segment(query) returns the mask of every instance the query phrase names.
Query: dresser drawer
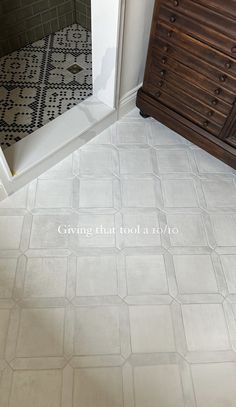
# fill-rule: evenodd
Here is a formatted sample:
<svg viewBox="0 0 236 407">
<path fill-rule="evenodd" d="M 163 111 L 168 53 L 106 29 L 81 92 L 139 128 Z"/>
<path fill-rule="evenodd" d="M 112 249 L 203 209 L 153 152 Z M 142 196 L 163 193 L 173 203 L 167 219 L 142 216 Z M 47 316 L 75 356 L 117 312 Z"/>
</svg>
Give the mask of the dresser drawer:
<svg viewBox="0 0 236 407">
<path fill-rule="evenodd" d="M 194 110 L 183 102 L 170 95 L 162 90 L 157 93 L 156 88 L 149 86 L 149 92 L 147 92 L 151 95 L 155 95 L 154 98 L 166 106 L 170 108 L 184 117 L 190 120 L 204 129 L 216 136 L 220 136 L 219 135 L 222 129 L 222 126 L 212 122 L 212 121 L 207 119 L 199 113 Z"/>
<path fill-rule="evenodd" d="M 225 1 L 221 0 L 207 0 L 207 3 L 206 0 L 195 0 L 196 3 L 201 4 L 204 6 L 208 7 L 224 15 L 226 15 L 232 18 L 236 19 L 236 4 L 235 0 L 229 0 Z"/>
<path fill-rule="evenodd" d="M 232 58 L 231 58 L 194 38 L 187 35 L 179 30 L 172 31 L 170 36 L 171 27 L 169 25 L 160 23 L 158 27 L 158 34 L 164 39 L 171 42 L 172 44 L 177 45 L 183 48 L 187 51 L 193 54 L 197 57 L 207 62 L 221 70 L 226 73 L 236 77 L 236 61 Z"/>
<path fill-rule="evenodd" d="M 170 9 L 163 5 L 162 5 L 160 9 L 160 14 L 159 16 L 160 20 L 170 24 L 172 30 L 179 29 L 203 41 L 208 44 L 209 44 L 231 56 L 236 59 L 236 41 L 217 31 L 216 31 L 209 27 L 209 23 L 208 25 L 194 19 L 186 16 L 176 11 Z"/>
<path fill-rule="evenodd" d="M 177 74 L 169 69 L 165 70 L 165 74 L 164 77 L 160 74 L 163 70 L 163 65 L 156 60 L 155 61 L 154 69 L 151 69 L 149 76 L 146 78 L 148 83 L 157 84 L 158 87 L 161 87 L 167 82 L 176 87 L 176 86 L 181 90 L 193 98 L 197 100 L 203 104 L 207 107 L 207 115 L 210 116 L 211 114 L 208 112 L 212 112 L 212 114 L 219 112 L 220 116 L 227 116 L 232 109 L 232 105 L 228 104 L 221 100 L 215 95 L 212 95 L 200 87 L 195 85 L 187 80 L 182 78 Z"/>
<path fill-rule="evenodd" d="M 158 97 L 159 93 L 164 91 L 164 92 L 182 102 L 203 116 L 208 120 L 218 125 L 223 126 L 226 120 L 227 116 L 215 110 L 210 106 L 208 106 L 195 97 L 186 92 L 182 89 L 175 83 L 174 84 L 170 82 L 166 79 L 164 80 L 159 77 L 153 74 L 149 81 L 146 82 L 144 86 L 144 90 L 148 93 L 153 95 L 154 97 Z"/>
<path fill-rule="evenodd" d="M 207 1 L 206 1 L 204 6 L 193 1 L 189 0 L 162 0 L 162 4 L 166 5 L 171 8 L 173 12 L 177 11 L 184 15 L 200 22 L 205 26 L 212 27 L 217 33 L 219 32 L 231 38 L 236 39 L 236 24 L 234 20 L 224 15 L 222 15 L 213 10 L 206 7 Z M 227 3 L 227 0 L 224 2 Z"/>
<path fill-rule="evenodd" d="M 228 74 L 222 72 L 218 69 L 210 65 L 206 62 L 200 59 L 181 48 L 174 45 L 169 44 L 167 53 L 170 57 L 183 64 L 189 67 L 193 70 L 198 72 L 215 82 L 216 86 L 220 86 L 236 94 L 236 79 Z M 159 38 L 155 42 L 154 50 L 155 48 L 157 53 L 161 51 L 167 45 L 165 41 Z"/>
<path fill-rule="evenodd" d="M 156 58 L 152 58 L 150 65 L 150 71 L 149 76 L 153 73 L 157 73 L 163 77 L 163 72 L 166 77 L 172 73 L 176 74 L 180 77 L 180 81 L 183 79 L 191 83 L 195 86 L 208 92 L 213 96 L 217 96 L 217 98 L 225 101 L 231 104 L 235 103 L 234 102 L 235 96 L 231 93 L 216 84 L 204 76 L 188 67 L 178 62 L 179 61 L 172 60 L 170 65 L 168 65 L 168 69 L 164 68 L 158 65 L 158 62 Z"/>
</svg>

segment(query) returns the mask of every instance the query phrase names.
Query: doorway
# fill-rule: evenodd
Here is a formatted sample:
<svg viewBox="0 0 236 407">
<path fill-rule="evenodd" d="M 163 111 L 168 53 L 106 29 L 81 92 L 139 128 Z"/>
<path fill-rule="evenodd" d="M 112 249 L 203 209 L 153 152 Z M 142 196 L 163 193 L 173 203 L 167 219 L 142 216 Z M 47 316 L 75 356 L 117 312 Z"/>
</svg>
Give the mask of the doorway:
<svg viewBox="0 0 236 407">
<path fill-rule="evenodd" d="M 125 0 L 91 0 L 91 8 L 92 26 L 91 30 L 93 73 L 93 95 L 65 112 L 5 150 L 0 149 L 0 178 L 8 194 L 12 193 L 61 160 L 73 151 L 93 138 L 106 127 L 116 120 L 116 112 L 119 84 L 121 57 L 121 51 Z"/>
<path fill-rule="evenodd" d="M 20 2 L 14 1 L 10 6 L 3 2 L 1 13 L 0 38 L 0 91 L 0 144 L 3 150 L 11 146 L 69 109 L 92 95 L 91 0 L 68 0 L 65 4 L 64 0 L 50 0 L 46 1 L 24 0 Z"/>
</svg>

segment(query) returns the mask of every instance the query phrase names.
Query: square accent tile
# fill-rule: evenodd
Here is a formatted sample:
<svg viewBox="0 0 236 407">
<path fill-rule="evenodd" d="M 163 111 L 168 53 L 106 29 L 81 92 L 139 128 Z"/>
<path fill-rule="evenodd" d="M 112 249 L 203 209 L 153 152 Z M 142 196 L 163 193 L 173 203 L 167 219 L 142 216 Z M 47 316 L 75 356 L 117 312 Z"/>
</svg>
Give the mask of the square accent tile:
<svg viewBox="0 0 236 407">
<path fill-rule="evenodd" d="M 218 407 L 222 407 L 226 406 L 233 407 L 235 406 L 236 394 L 236 388 L 235 384 L 236 380 L 236 363 L 215 363 L 213 364 L 200 364 L 192 365 L 192 372 L 193 380 L 197 403 L 197 407 L 207 407 L 211 406 Z"/>
<path fill-rule="evenodd" d="M 75 340 L 74 349 L 76 355 L 116 354 L 120 353 L 119 321 L 119 308 L 114 306 L 102 306 L 98 307 L 81 307 L 76 309 L 75 332 Z"/>
<path fill-rule="evenodd" d="M 74 406 L 93 407 L 123 407 L 122 382 L 121 368 L 115 367 L 104 368 L 97 368 L 75 369 L 74 376 Z"/>
<path fill-rule="evenodd" d="M 170 180 L 164 180 L 162 181 L 164 192 L 164 201 L 166 207 L 175 208 L 175 207 L 190 208 L 198 207 L 198 202 L 193 180 L 181 179 L 172 179 Z"/>
<path fill-rule="evenodd" d="M 25 280 L 24 293 L 24 297 L 35 298 L 42 298 L 46 297 L 50 298 L 59 297 L 64 297 L 66 288 L 67 268 L 67 258 L 29 258 L 27 264 L 27 270 Z"/>
<path fill-rule="evenodd" d="M 226 323 L 222 305 L 220 304 L 190 304 L 188 305 L 182 305 L 183 318 L 187 340 L 188 348 L 191 351 L 215 351 L 226 350 L 230 348 L 230 346 Z"/>
<path fill-rule="evenodd" d="M 82 71 L 83 69 L 82 67 L 77 64 L 74 64 L 72 65 L 66 69 L 73 74 L 74 75 L 75 75 Z"/>
<path fill-rule="evenodd" d="M 236 292 L 236 255 L 221 255 L 221 261 L 223 269 L 227 284 L 228 289 L 230 294 L 235 294 Z"/>
<path fill-rule="evenodd" d="M 3 358 L 4 354 L 4 351 L 7 337 L 8 327 L 9 321 L 10 311 L 6 309 L 0 309 L 0 359 Z"/>
<path fill-rule="evenodd" d="M 153 168 L 151 158 L 150 149 L 138 148 L 132 150 L 122 149 L 119 150 L 120 162 L 120 171 L 122 175 L 129 174 L 143 174 L 147 173 L 149 174 L 153 172 Z"/>
<path fill-rule="evenodd" d="M 156 195 L 155 190 L 157 187 L 157 183 L 151 178 L 147 178 L 139 179 L 130 178 L 126 179 L 123 179 L 121 183 L 122 189 L 122 203 L 123 207 L 131 207 L 129 208 L 136 207 L 156 207 L 157 203 Z M 159 184 L 159 198 L 161 195 L 161 190 Z M 159 200 L 160 202 L 160 197 Z"/>
<path fill-rule="evenodd" d="M 100 256 L 98 257 L 77 257 L 77 273 L 76 296 L 94 296 L 117 295 L 118 288 L 117 283 L 116 256 Z"/>
<path fill-rule="evenodd" d="M 114 204 L 113 199 L 113 180 L 105 180 L 97 179 L 99 180 L 94 180 L 80 179 L 79 198 L 79 208 L 112 208 Z"/>
<path fill-rule="evenodd" d="M 233 181 L 205 181 L 203 179 L 202 184 L 204 193 L 208 207 L 212 208 L 226 208 L 230 207 L 232 208 L 236 208 L 236 187 Z"/>
<path fill-rule="evenodd" d="M 133 353 L 143 353 L 166 352 L 175 352 L 175 344 L 170 306 L 161 305 L 159 306 L 130 306 L 131 345 Z"/>
<path fill-rule="evenodd" d="M 10 396 L 9 407 L 44 406 L 57 407 L 60 405 L 61 395 L 61 389 L 62 383 L 61 372 L 58 370 L 37 370 L 39 371 L 23 370 L 24 371 L 19 370 L 14 372 L 13 375 L 12 387 Z"/>
<path fill-rule="evenodd" d="M 48 309 L 41 308 L 37 309 L 23 309 L 21 312 L 20 325 L 17 343 L 17 348 L 16 353 L 18 357 L 60 356 L 63 351 L 64 320 L 64 315 L 65 313 L 63 308 L 52 308 Z"/>
<path fill-rule="evenodd" d="M 174 246 L 207 246 L 208 244 L 203 222 L 201 215 L 195 214 L 168 214 L 167 217 L 168 226 L 171 228 L 175 228 L 179 233 L 171 233 L 170 236 L 171 244 Z"/>
<path fill-rule="evenodd" d="M 186 172 L 186 173 L 191 171 L 188 155 L 186 151 L 174 150 L 159 150 L 156 152 L 157 156 L 157 162 L 160 173 L 167 173 Z"/>
<path fill-rule="evenodd" d="M 35 204 L 35 208 L 68 208 L 72 206 L 72 181 L 66 180 L 38 180 Z"/>
<path fill-rule="evenodd" d="M 0 216 L 0 250 L 9 249 L 7 250 L 15 249 L 19 249 L 20 245 L 21 235 L 23 224 L 23 216 Z"/>
<path fill-rule="evenodd" d="M 147 255 L 143 256 L 140 255 L 136 256 L 126 256 L 126 270 L 128 290 L 128 295 L 144 295 L 167 294 L 168 292 L 168 287 L 165 269 L 164 259 L 162 255 Z"/>
<path fill-rule="evenodd" d="M 134 368 L 134 385 L 135 391 L 136 407 L 151 407 L 155 406 L 166 407 L 184 407 L 185 404 L 183 396 L 182 386 L 180 374 L 178 366 L 174 365 L 160 365 L 154 366 L 139 366 Z"/>
<path fill-rule="evenodd" d="M 13 258 L 5 258 L 0 259 L 0 299 L 7 298 L 11 298 L 12 295 L 15 278 L 17 263 L 17 259 Z"/>
<path fill-rule="evenodd" d="M 208 293 L 214 293 L 218 292 L 218 288 L 211 258 L 209 255 L 176 255 L 173 257 L 174 261 L 175 270 L 179 291 L 181 294 Z"/>
</svg>

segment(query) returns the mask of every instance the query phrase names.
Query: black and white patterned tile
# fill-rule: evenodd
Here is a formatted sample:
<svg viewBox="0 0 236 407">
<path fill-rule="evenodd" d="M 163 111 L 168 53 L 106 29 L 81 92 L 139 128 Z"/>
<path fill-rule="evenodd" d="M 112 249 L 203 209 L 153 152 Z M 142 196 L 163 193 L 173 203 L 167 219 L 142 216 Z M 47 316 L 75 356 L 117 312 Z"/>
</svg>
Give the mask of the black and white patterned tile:
<svg viewBox="0 0 236 407">
<path fill-rule="evenodd" d="M 51 40 L 50 44 L 52 49 L 53 48 L 75 50 L 78 52 L 82 53 L 84 49 L 85 52 L 89 50 L 91 51 L 91 33 L 81 26 L 73 23 L 73 25 L 62 30 L 57 32 L 51 36 Z"/>
<path fill-rule="evenodd" d="M 92 94 L 92 65 L 91 34 L 81 26 L 75 24 L 42 39 L 0 59 L 0 145 L 4 149 L 10 146 L 79 103 Z M 71 72 L 67 69 L 76 64 L 82 69 L 77 73 Z"/>
</svg>

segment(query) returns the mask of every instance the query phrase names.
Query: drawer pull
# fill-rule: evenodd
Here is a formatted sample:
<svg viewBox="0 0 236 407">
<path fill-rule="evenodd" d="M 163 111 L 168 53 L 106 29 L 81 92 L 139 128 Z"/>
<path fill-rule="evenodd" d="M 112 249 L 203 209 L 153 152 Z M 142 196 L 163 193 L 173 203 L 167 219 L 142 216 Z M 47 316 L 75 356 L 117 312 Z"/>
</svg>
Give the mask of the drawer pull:
<svg viewBox="0 0 236 407">
<path fill-rule="evenodd" d="M 217 99 L 213 99 L 211 102 L 212 105 L 215 106 L 218 104 L 218 100 Z"/>
<path fill-rule="evenodd" d="M 165 69 L 164 71 L 163 69 L 160 73 L 161 76 L 164 77 L 166 73 Z"/>
<path fill-rule="evenodd" d="M 158 98 L 161 96 L 161 92 L 159 91 L 155 93 L 155 97 Z"/>
<path fill-rule="evenodd" d="M 173 3 L 175 7 L 178 7 L 179 5 L 179 1 L 177 0 L 173 0 Z"/>
<path fill-rule="evenodd" d="M 158 86 L 162 87 L 164 83 L 163 81 L 159 81 L 158 84 Z"/>
<path fill-rule="evenodd" d="M 167 60 L 167 58 L 166 57 L 162 57 L 162 63 L 165 64 L 166 64 Z"/>
<path fill-rule="evenodd" d="M 220 94 L 222 90 L 220 88 L 216 88 L 218 89 L 215 89 L 214 93 L 217 95 L 219 95 Z"/>
<path fill-rule="evenodd" d="M 174 15 L 173 14 L 170 18 L 170 22 L 173 23 L 176 21 L 176 16 Z"/>
<path fill-rule="evenodd" d="M 173 31 L 171 30 L 167 32 L 169 33 L 168 34 L 167 33 L 168 37 L 172 37 Z"/>
<path fill-rule="evenodd" d="M 228 69 L 232 68 L 231 67 L 231 62 L 229 61 L 228 60 L 225 64 L 225 68 Z"/>
<path fill-rule="evenodd" d="M 207 116 L 212 117 L 213 116 L 213 112 L 212 111 L 208 111 L 207 114 Z"/>
<path fill-rule="evenodd" d="M 227 78 L 227 76 L 225 75 L 220 75 L 219 79 L 221 83 L 222 82 L 225 82 Z"/>
<path fill-rule="evenodd" d="M 235 46 L 231 49 L 232 53 L 236 53 L 236 46 Z"/>
<path fill-rule="evenodd" d="M 169 51 L 169 48 L 166 44 L 164 47 L 164 51 L 167 52 Z"/>
<path fill-rule="evenodd" d="M 203 122 L 203 126 L 206 127 L 210 126 L 209 125 L 209 120 L 208 122 L 207 120 Z"/>
</svg>

